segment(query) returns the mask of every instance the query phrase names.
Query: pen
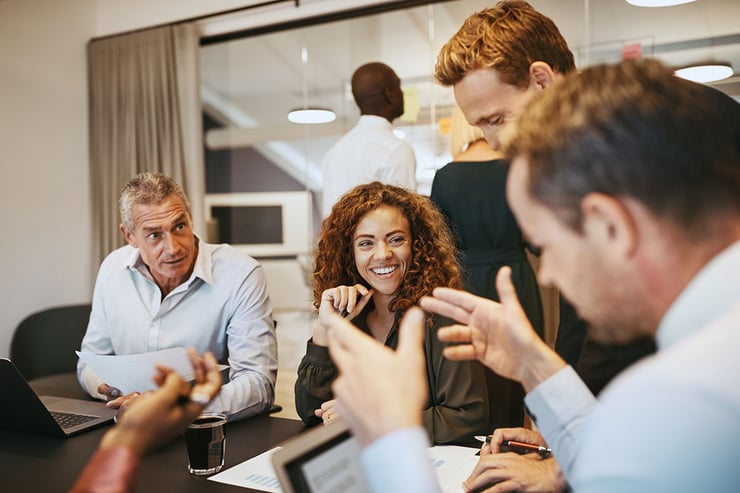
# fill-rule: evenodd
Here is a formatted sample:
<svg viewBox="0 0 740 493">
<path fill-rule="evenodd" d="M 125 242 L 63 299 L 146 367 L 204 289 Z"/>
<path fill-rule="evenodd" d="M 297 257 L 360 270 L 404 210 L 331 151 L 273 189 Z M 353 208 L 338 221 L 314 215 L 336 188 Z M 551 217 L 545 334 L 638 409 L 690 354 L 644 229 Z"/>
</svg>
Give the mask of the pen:
<svg viewBox="0 0 740 493">
<path fill-rule="evenodd" d="M 517 452 L 536 452 L 545 457 L 549 456 L 552 452 L 548 447 L 510 440 L 504 440 L 501 445 L 511 449 Z M 479 441 L 487 443 L 491 443 L 491 434 L 486 436 L 475 436 L 474 438 Z"/>
</svg>

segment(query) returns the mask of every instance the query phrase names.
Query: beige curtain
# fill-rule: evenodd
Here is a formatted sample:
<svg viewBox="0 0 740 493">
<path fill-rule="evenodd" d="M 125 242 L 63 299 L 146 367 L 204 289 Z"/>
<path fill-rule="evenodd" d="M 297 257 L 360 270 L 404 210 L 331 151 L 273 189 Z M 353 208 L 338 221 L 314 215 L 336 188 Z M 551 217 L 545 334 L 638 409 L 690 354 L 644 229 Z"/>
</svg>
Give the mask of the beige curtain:
<svg viewBox="0 0 740 493">
<path fill-rule="evenodd" d="M 94 273 L 106 254 L 125 243 L 119 231 L 118 196 L 123 185 L 139 171 L 158 171 L 173 177 L 183 186 L 192 206 L 196 232 L 203 232 L 204 171 L 199 90 L 199 38 L 197 28 L 193 23 L 161 27 L 92 41 L 88 44 L 91 184 L 92 196 Z"/>
</svg>

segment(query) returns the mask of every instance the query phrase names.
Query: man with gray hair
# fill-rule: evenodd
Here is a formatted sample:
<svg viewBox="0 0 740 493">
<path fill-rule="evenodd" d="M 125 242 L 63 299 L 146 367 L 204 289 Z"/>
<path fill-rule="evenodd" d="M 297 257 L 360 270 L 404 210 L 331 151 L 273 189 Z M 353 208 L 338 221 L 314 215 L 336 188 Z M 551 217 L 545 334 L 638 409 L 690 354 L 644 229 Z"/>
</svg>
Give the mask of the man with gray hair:
<svg viewBox="0 0 740 493">
<path fill-rule="evenodd" d="M 121 231 L 128 244 L 110 253 L 101 265 L 96 282 L 89 324 L 81 345 L 81 351 L 99 354 L 137 354 L 177 347 L 193 347 L 200 353 L 211 351 L 220 363 L 229 365 L 229 380 L 217 398 L 209 405 L 208 410 L 225 413 L 232 420 L 254 415 L 272 407 L 277 369 L 277 343 L 265 275 L 258 261 L 228 245 L 212 245 L 201 241 L 193 231 L 190 204 L 181 187 L 171 178 L 158 173 L 140 173 L 125 185 L 120 196 Z M 78 380 L 87 393 L 96 398 L 108 400 L 109 407 L 124 409 L 129 402 L 139 396 L 138 391 L 127 395 L 102 380 L 81 360 L 78 364 Z"/>
</svg>

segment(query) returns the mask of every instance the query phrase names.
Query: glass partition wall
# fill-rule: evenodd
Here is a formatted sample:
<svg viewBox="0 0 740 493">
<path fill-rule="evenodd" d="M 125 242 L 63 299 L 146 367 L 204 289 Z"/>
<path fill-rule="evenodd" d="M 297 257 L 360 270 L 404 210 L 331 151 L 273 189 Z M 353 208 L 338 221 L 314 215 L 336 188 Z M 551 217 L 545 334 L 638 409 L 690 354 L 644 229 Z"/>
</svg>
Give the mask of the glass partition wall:
<svg viewBox="0 0 740 493">
<path fill-rule="evenodd" d="M 401 78 L 407 112 L 393 124 L 396 131 L 412 145 L 417 155 L 420 192 L 428 191 L 435 170 L 449 161 L 448 142 L 443 121 L 450 116 L 453 102 L 451 91 L 433 83 L 431 76 L 437 51 L 459 25 L 469 8 L 451 18 L 450 13 L 462 8 L 461 6 L 428 5 L 256 36 L 202 47 L 201 61 L 203 105 L 207 128 L 205 142 L 209 159 L 221 151 L 249 153 L 249 161 L 268 163 L 279 170 L 284 180 L 283 184 L 267 183 L 265 166 L 250 171 L 249 183 L 229 184 L 240 188 L 218 191 L 278 191 L 288 187 L 320 192 L 322 181 L 319 162 L 331 145 L 355 124 L 359 114 L 350 92 L 350 78 L 356 67 L 371 61 L 381 61 L 392 67 Z M 297 124 L 287 120 L 290 110 L 307 107 L 329 109 L 337 116 L 333 122 L 319 124 Z M 208 181 L 219 181 L 209 169 Z M 247 163 L 241 162 L 231 166 L 242 167 Z M 445 10 L 443 17 L 437 12 L 441 9 Z M 279 186 L 266 190 L 262 186 Z"/>
<path fill-rule="evenodd" d="M 207 193 L 268 193 L 309 192 L 313 203 L 312 230 L 317 226 L 322 179 L 319 162 L 331 145 L 356 123 L 359 114 L 350 92 L 349 79 L 360 64 L 380 60 L 393 68 L 402 80 L 407 112 L 393 124 L 397 132 L 416 150 L 419 192 L 428 193 L 435 170 L 450 161 L 448 123 L 454 103 L 451 90 L 433 83 L 432 72 L 437 52 L 470 14 L 495 3 L 489 0 L 458 0 L 404 8 L 253 35 L 215 43 L 204 38 L 201 53 L 201 82 L 205 129 Z M 653 9 L 634 7 L 623 0 L 531 0 L 533 6 L 552 18 L 559 26 L 576 57 L 576 64 L 581 68 L 591 63 L 616 61 L 626 55 L 654 56 L 676 66 L 702 59 L 721 59 L 740 64 L 740 3 L 733 0 L 703 0 L 679 6 Z M 335 112 L 335 121 L 318 124 L 298 124 L 288 121 L 288 113 L 295 108 L 324 108 Z M 740 94 L 736 76 L 716 85 L 731 94 Z"/>
<path fill-rule="evenodd" d="M 435 170 L 450 160 L 445 123 L 450 116 L 453 102 L 451 91 L 433 83 L 432 74 L 436 53 L 469 14 L 493 4 L 490 0 L 461 0 L 435 3 L 213 43 L 204 38 L 201 54 L 201 81 L 208 159 L 207 181 L 209 190 L 221 192 L 265 192 L 299 190 L 321 191 L 322 178 L 319 163 L 326 150 L 357 121 L 358 113 L 349 89 L 349 77 L 360 64 L 380 60 L 393 68 L 402 80 L 407 112 L 394 125 L 413 147 L 417 155 L 419 191 L 427 193 Z M 703 0 L 679 6 L 653 9 L 635 7 L 622 0 L 532 0 L 532 4 L 555 21 L 572 47 L 578 67 L 597 62 L 618 60 L 627 53 L 658 57 L 676 66 L 707 58 L 729 60 L 740 58 L 740 30 L 736 21 L 740 16 L 740 8 L 735 0 Z M 318 107 L 332 110 L 336 115 L 334 122 L 309 125 L 288 122 L 287 114 L 294 108 Z M 222 173 L 227 161 L 231 163 L 231 175 Z"/>
<path fill-rule="evenodd" d="M 464 0 L 428 3 L 412 0 L 413 6 L 371 13 L 366 8 L 361 16 L 334 15 L 330 20 L 295 23 L 285 30 L 253 29 L 243 37 L 231 35 L 201 40 L 201 84 L 204 127 L 207 219 L 211 217 L 207 237 L 210 241 L 233 243 L 259 259 L 267 272 L 275 308 L 309 306 L 308 276 L 313 237 L 320 223 L 321 159 L 332 144 L 355 124 L 359 115 L 350 91 L 350 78 L 355 69 L 366 62 L 381 61 L 392 67 L 401 78 L 407 112 L 393 123 L 397 132 L 411 144 L 416 154 L 419 191 L 428 194 L 435 171 L 451 160 L 447 125 L 454 103 L 451 89 L 434 84 L 432 74 L 437 52 L 471 13 L 493 5 L 493 0 Z M 740 67 L 740 3 L 735 0 L 702 0 L 680 6 L 652 9 L 635 7 L 622 0 L 530 0 L 532 5 L 553 19 L 572 48 L 579 68 L 598 62 L 614 62 L 625 56 L 651 56 L 677 66 L 705 59 L 722 59 Z M 329 109 L 337 116 L 334 121 L 318 124 L 296 124 L 287 120 L 290 110 L 311 107 Z M 739 77 L 732 77 L 715 85 L 737 98 L 740 93 Z"/>
</svg>

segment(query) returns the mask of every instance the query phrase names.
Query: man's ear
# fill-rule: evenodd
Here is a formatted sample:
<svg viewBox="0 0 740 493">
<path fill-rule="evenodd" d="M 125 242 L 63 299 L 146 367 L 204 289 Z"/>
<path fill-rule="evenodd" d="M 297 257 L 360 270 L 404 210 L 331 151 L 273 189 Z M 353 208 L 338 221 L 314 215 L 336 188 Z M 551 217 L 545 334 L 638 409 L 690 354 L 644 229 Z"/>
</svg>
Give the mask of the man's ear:
<svg viewBox="0 0 740 493">
<path fill-rule="evenodd" d="M 534 61 L 529 68 L 529 74 L 532 81 L 541 89 L 545 89 L 555 82 L 555 73 L 548 63 L 540 61 Z"/>
<path fill-rule="evenodd" d="M 608 250 L 614 255 L 621 258 L 628 258 L 634 255 L 638 245 L 638 229 L 631 211 L 623 202 L 612 196 L 600 193 L 589 193 L 581 200 L 581 206 L 583 233 L 596 247 Z"/>
<path fill-rule="evenodd" d="M 127 231 L 127 230 L 123 224 L 119 224 L 119 228 L 124 239 L 127 243 L 133 246 L 134 246 L 132 235 L 131 233 Z"/>
<path fill-rule="evenodd" d="M 393 100 L 394 92 L 394 88 L 390 87 L 391 86 L 386 86 L 383 91 L 383 93 L 384 99 L 387 104 L 391 104 Z"/>
</svg>

